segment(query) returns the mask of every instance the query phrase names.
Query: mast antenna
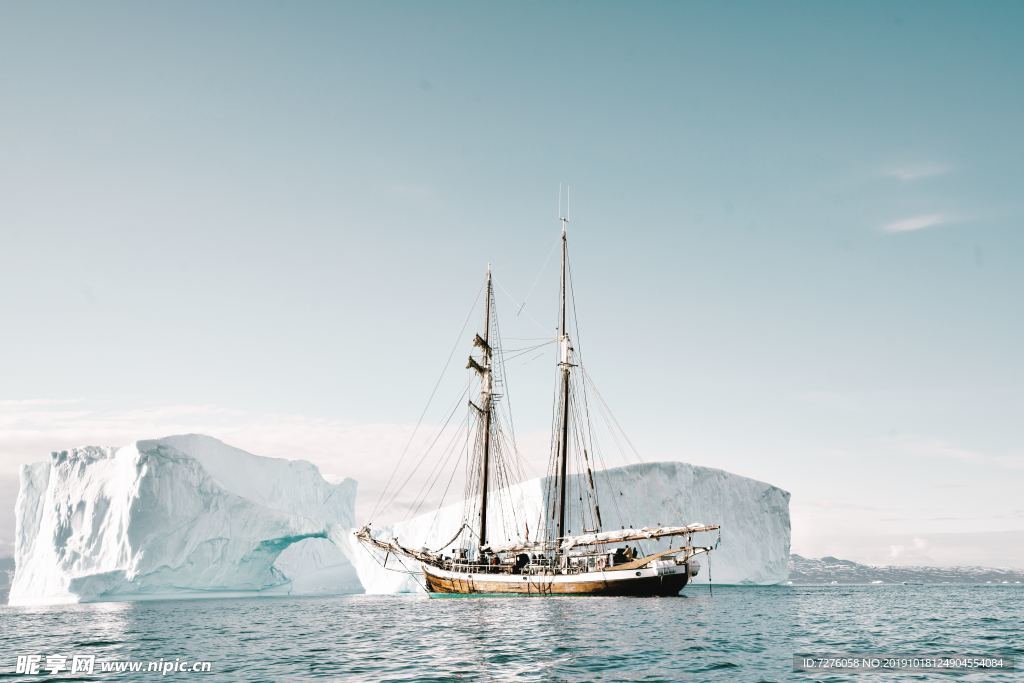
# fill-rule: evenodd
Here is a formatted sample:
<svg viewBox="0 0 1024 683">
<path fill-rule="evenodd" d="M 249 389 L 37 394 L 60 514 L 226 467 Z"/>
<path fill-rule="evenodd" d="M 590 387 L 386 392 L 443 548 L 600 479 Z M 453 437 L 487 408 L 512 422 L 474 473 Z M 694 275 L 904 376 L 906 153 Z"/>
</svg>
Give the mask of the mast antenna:
<svg viewBox="0 0 1024 683">
<path fill-rule="evenodd" d="M 560 183 L 559 188 L 558 215 L 558 219 L 561 223 L 563 236 L 565 236 L 567 225 L 570 221 L 569 215 L 570 199 L 570 193 L 571 187 L 567 183 L 565 186 L 565 211 L 562 210 L 562 194 L 563 184 Z"/>
</svg>

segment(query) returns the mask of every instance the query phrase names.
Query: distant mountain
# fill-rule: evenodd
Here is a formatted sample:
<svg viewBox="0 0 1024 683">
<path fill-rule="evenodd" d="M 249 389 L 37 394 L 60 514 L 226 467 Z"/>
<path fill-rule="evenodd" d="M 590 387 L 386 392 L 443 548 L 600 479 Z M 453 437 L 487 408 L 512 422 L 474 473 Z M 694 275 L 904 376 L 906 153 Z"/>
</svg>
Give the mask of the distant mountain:
<svg viewBox="0 0 1024 683">
<path fill-rule="evenodd" d="M 875 567 L 829 556 L 817 559 L 807 558 L 797 554 L 791 554 L 789 562 L 789 580 L 794 584 L 830 584 L 911 583 L 1004 584 L 1024 584 L 1024 571 L 970 566 L 951 567 L 899 566 Z"/>
</svg>

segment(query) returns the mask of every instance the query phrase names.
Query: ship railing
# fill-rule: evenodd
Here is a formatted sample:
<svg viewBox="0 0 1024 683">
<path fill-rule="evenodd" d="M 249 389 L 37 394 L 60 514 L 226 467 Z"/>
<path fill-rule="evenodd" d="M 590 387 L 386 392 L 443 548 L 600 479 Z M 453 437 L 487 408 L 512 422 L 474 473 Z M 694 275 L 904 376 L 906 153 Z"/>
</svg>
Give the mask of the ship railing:
<svg viewBox="0 0 1024 683">
<path fill-rule="evenodd" d="M 506 574 L 529 575 L 548 575 L 556 573 L 563 574 L 577 574 L 594 570 L 582 565 L 572 565 L 565 567 L 560 567 L 554 564 L 532 564 L 516 569 L 514 565 L 504 563 L 496 565 L 488 564 L 455 562 L 447 561 L 442 567 L 448 570 L 459 573 L 476 574 Z"/>
<path fill-rule="evenodd" d="M 451 571 L 462 573 L 511 573 L 514 568 L 510 565 L 500 564 L 496 565 L 477 563 L 453 562 L 448 562 L 445 567 Z"/>
</svg>

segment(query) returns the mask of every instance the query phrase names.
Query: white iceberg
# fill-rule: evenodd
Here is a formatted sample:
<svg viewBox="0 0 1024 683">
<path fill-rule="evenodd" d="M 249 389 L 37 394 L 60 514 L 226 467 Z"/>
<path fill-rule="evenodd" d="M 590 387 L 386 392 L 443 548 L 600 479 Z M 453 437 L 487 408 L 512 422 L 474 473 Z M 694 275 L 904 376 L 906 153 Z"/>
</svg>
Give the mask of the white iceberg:
<svg viewBox="0 0 1024 683">
<path fill-rule="evenodd" d="M 15 572 L 8 603 L 15 605 L 205 596 L 352 592 L 360 589 L 346 544 L 336 545 L 331 540 L 347 536 L 353 523 L 356 483 L 349 478 L 337 485 L 326 482 L 312 463 L 256 456 L 206 436 L 188 435 L 138 442 L 118 449 L 89 447 L 53 453 L 50 460 L 23 466 L 16 510 Z"/>
<path fill-rule="evenodd" d="M 8 599 L 11 605 L 241 595 L 386 593 L 418 591 L 419 567 L 390 557 L 386 568 L 352 538 L 356 482 L 328 483 L 311 463 L 255 456 L 205 436 L 190 435 L 138 442 L 118 449 L 89 447 L 53 453 L 49 461 L 23 466 L 17 503 L 16 568 Z M 787 579 L 789 551 L 789 494 L 773 486 L 719 470 L 680 463 L 650 463 L 594 473 L 605 529 L 702 522 L 722 524 L 722 545 L 709 557 L 714 583 L 777 583 Z M 492 543 L 520 541 L 549 514 L 546 477 L 517 484 L 491 499 L 489 522 Z M 464 501 L 374 531 L 378 536 L 397 537 L 404 546 L 438 549 L 449 542 L 462 521 Z M 570 482 L 570 492 L 583 495 L 587 487 L 577 474 Z M 664 541 L 643 542 L 648 553 L 666 547 Z M 703 558 L 699 581 L 707 581 L 709 560 Z M 697 543 L 715 543 L 713 534 L 695 537 Z"/>
<path fill-rule="evenodd" d="M 715 584 L 775 584 L 787 580 L 790 543 L 789 493 L 774 486 L 717 469 L 676 462 L 660 462 L 626 466 L 593 473 L 604 529 L 700 523 L 721 524 L 721 544 L 710 556 L 701 556 L 702 570 L 695 582 L 708 582 L 709 573 Z M 489 498 L 488 528 L 494 531 L 488 540 L 497 545 L 525 539 L 528 524 L 536 535 L 537 520 L 548 519 L 547 477 L 525 481 Z M 405 547 L 439 550 L 445 548 L 462 522 L 465 501 L 391 525 L 372 530 L 375 536 L 388 539 L 396 537 Z M 367 593 L 418 592 L 422 580 L 415 563 L 372 553 L 350 537 L 350 543 L 359 579 Z M 585 496 L 586 486 L 581 475 L 575 475 L 569 483 L 569 492 Z M 668 547 L 669 540 L 643 542 L 644 551 L 651 552 Z M 714 545 L 718 535 L 705 533 L 694 536 L 697 545 Z"/>
</svg>

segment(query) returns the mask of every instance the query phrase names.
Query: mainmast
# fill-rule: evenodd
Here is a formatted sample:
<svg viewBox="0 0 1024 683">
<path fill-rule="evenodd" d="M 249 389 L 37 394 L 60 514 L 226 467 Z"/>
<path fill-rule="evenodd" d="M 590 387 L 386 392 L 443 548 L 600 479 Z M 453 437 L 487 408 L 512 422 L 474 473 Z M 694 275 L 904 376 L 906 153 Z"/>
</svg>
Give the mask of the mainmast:
<svg viewBox="0 0 1024 683">
<path fill-rule="evenodd" d="M 487 511 L 491 425 L 493 410 L 493 401 L 492 350 L 488 340 L 491 323 L 492 291 L 492 278 L 490 265 L 488 264 L 486 279 L 484 335 L 477 334 L 473 342 L 482 352 L 482 365 L 471 356 L 466 367 L 476 370 L 481 377 L 480 406 L 470 403 L 482 416 L 482 427 L 480 496 L 479 547 L 483 548 L 487 541 Z"/>
<path fill-rule="evenodd" d="M 567 485 L 570 393 L 570 376 L 572 348 L 568 333 L 567 320 L 567 264 L 568 260 L 567 243 L 567 225 L 569 220 L 567 215 L 559 217 L 562 227 L 562 250 L 560 288 L 559 335 L 560 353 L 559 365 L 561 372 L 561 381 L 558 454 L 558 497 L 559 495 L 557 537 L 561 539 L 565 534 L 566 500 Z"/>
</svg>

